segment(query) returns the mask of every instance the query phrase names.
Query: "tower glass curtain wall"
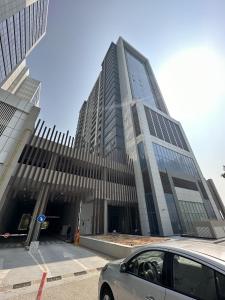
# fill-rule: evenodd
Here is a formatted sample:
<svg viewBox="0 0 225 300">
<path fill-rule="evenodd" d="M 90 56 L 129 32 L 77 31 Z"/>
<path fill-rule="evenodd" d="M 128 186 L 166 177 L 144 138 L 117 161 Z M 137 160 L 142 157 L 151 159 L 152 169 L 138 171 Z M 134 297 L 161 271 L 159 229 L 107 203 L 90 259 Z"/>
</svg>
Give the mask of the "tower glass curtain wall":
<svg viewBox="0 0 225 300">
<path fill-rule="evenodd" d="M 133 55 L 128 51 L 126 51 L 126 55 L 128 71 L 130 83 L 131 86 L 133 99 L 135 99 L 139 101 L 142 101 L 147 104 L 155 108 L 157 108 L 157 104 L 156 104 L 148 76 L 145 64 L 136 57 Z"/>
<path fill-rule="evenodd" d="M 91 148 L 96 148 L 106 155 L 115 150 L 121 153 L 125 151 L 123 124 L 120 91 L 117 57 L 117 49 L 116 44 L 112 43 L 102 63 L 102 70 L 97 80 L 87 101 L 85 101 L 81 108 L 79 118 L 76 135 L 76 141 L 78 144 L 81 140 L 89 143 Z M 118 155 L 118 159 L 122 158 L 122 155 Z"/>
<path fill-rule="evenodd" d="M 163 235 L 185 233 L 193 233 L 195 221 L 218 218 L 219 216 L 209 190 L 180 123 L 170 116 L 154 75 L 147 59 L 120 37 L 116 45 L 112 43 L 102 63 L 102 70 L 86 104 L 81 108 L 80 119 L 77 130 L 77 136 L 82 137 L 96 146 L 101 147 L 102 152 L 109 153 L 114 148 L 121 149 L 135 160 L 134 166 L 141 224 L 143 234 L 159 234 Z"/>
<path fill-rule="evenodd" d="M 0 84 L 6 79 L 20 62 L 25 58 L 27 54 L 41 37 L 42 37 L 46 30 L 48 4 L 48 0 L 38 0 L 32 4 L 23 8 L 0 22 Z"/>
</svg>

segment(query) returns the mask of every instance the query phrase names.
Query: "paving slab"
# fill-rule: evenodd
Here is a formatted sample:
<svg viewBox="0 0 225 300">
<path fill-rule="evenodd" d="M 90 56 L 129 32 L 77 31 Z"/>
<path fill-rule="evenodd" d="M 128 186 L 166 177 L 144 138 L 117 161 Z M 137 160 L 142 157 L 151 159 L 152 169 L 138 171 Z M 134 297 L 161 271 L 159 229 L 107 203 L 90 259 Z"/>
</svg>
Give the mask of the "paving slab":
<svg viewBox="0 0 225 300">
<path fill-rule="evenodd" d="M 62 242 L 63 243 L 51 243 L 41 244 L 36 252 L 31 253 L 23 248 L 18 248 L 0 249 L 0 292 L 11 288 L 16 284 L 27 282 L 31 282 L 31 284 L 37 283 L 41 280 L 42 272 L 47 271 L 47 278 L 59 276 L 74 276 L 74 273 L 87 272 L 92 271 L 103 267 L 109 260 L 109 259 L 85 248 L 76 246 Z"/>
<path fill-rule="evenodd" d="M 90 274 L 72 278 L 65 279 L 55 282 L 47 282 L 44 287 L 43 292 L 42 299 L 45 300 L 73 300 L 71 299 L 80 300 L 98 300 L 98 288 L 99 272 L 95 272 Z M 36 300 L 38 291 L 38 285 L 34 285 L 24 288 L 11 290 L 3 294 L 0 293 L 0 300 Z"/>
</svg>

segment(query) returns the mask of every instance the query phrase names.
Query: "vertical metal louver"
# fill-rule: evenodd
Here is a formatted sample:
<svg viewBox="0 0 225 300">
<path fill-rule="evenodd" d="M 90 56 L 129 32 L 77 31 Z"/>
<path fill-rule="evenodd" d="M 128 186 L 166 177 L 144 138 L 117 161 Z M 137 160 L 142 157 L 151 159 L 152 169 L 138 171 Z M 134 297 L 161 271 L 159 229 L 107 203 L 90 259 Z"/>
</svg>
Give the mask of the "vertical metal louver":
<svg viewBox="0 0 225 300">
<path fill-rule="evenodd" d="M 145 111 L 148 124 L 149 128 L 150 134 L 157 137 L 162 140 L 174 145 L 187 151 L 189 151 L 187 144 L 180 128 L 179 125 L 160 114 L 153 110 L 145 106 Z"/>
<path fill-rule="evenodd" d="M 163 140 L 164 140 L 163 134 L 161 129 L 157 115 L 157 113 L 151 110 L 151 112 L 152 116 L 156 131 L 157 134 L 157 138 L 158 137 Z"/>
</svg>

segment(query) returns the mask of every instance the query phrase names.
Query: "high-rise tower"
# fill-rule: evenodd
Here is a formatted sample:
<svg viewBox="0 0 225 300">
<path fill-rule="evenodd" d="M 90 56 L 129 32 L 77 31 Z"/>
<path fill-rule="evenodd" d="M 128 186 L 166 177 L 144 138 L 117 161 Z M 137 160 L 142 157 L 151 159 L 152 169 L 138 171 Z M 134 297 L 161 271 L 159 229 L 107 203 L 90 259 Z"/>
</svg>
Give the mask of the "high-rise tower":
<svg viewBox="0 0 225 300">
<path fill-rule="evenodd" d="M 171 117 L 169 113 L 148 60 L 139 52 L 120 37 L 117 44 L 112 43 L 102 63 L 102 70 L 88 99 L 82 107 L 79 120 L 76 139 L 91 143 L 91 146 L 96 147 L 106 154 L 116 149 L 126 152 L 134 161 L 135 178 L 138 197 L 140 221 L 143 234 L 166 235 L 185 233 L 190 234 L 194 232 L 194 222 L 212 219 L 221 219 L 220 215 L 185 134 L 180 123 Z"/>
<path fill-rule="evenodd" d="M 26 142 L 34 126 L 37 117 L 39 113 L 40 82 L 30 77 L 28 68 L 25 59 L 30 52 L 38 43 L 45 34 L 46 30 L 48 6 L 48 0 L 6 0 L 0 2 L 0 219 L 4 203 L 4 195 L 6 188 L 13 173 L 19 157 Z"/>
<path fill-rule="evenodd" d="M 44 35 L 46 31 L 48 3 L 48 0 L 26 0 L 22 1 L 16 0 L 13 1 L 8 0 L 4 1 L 1 1 L 0 6 L 0 83 L 4 88 L 4 84 L 16 68 L 37 44 Z"/>
<path fill-rule="evenodd" d="M 81 109 L 78 124 L 76 138 L 77 142 L 82 140 L 85 142 L 90 144 L 90 146 L 98 149 L 106 155 L 113 150 L 125 150 L 123 124 L 121 98 L 120 93 L 119 74 L 117 56 L 117 46 L 113 43 L 112 43 L 102 63 L 102 69 L 87 101 L 85 101 Z"/>
</svg>

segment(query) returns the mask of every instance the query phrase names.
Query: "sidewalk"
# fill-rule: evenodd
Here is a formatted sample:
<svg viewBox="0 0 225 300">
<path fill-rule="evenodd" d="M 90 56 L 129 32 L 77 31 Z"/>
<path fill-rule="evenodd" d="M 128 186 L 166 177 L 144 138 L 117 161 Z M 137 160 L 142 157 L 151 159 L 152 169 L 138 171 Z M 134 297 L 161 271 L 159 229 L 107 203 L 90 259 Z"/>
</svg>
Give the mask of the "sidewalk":
<svg viewBox="0 0 225 300">
<path fill-rule="evenodd" d="M 59 279 L 87 274 L 103 267 L 108 262 L 109 258 L 100 256 L 94 252 L 81 247 L 76 247 L 72 244 L 68 244 L 61 241 L 49 242 L 41 244 L 36 252 L 30 253 L 23 248 L 18 248 L 0 249 L 0 292 L 4 292 L 8 290 L 39 283 L 43 272 L 47 272 L 48 281 L 61 280 Z"/>
</svg>

